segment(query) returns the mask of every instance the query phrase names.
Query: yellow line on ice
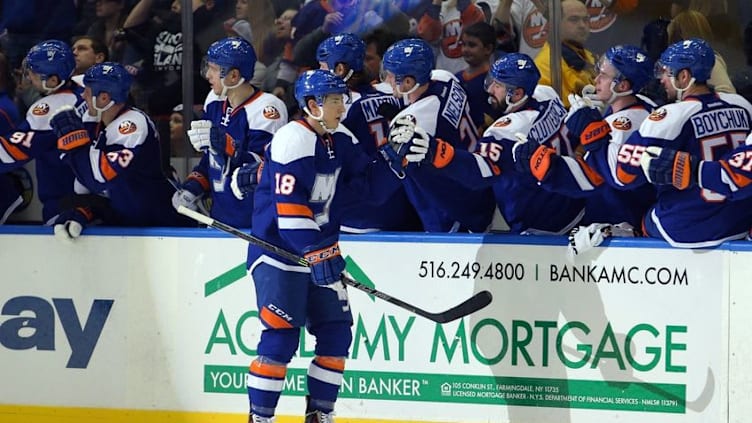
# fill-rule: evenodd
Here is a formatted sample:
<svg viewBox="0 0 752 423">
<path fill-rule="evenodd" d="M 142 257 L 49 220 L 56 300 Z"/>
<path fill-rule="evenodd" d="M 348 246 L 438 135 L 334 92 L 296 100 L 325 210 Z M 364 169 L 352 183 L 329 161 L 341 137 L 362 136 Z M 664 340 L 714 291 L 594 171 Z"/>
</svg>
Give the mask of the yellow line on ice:
<svg viewBox="0 0 752 423">
<path fill-rule="evenodd" d="M 60 407 L 17 405 L 0 405 L 0 422 L 9 423 L 135 423 L 247 423 L 247 415 L 243 414 L 172 411 L 158 411 L 123 409 Z M 370 423 L 385 422 L 385 419 L 365 419 L 336 416 L 337 423 Z M 302 417 L 278 416 L 274 423 L 298 423 L 302 422 Z M 388 423 L 431 423 L 400 420 L 389 420 Z"/>
</svg>

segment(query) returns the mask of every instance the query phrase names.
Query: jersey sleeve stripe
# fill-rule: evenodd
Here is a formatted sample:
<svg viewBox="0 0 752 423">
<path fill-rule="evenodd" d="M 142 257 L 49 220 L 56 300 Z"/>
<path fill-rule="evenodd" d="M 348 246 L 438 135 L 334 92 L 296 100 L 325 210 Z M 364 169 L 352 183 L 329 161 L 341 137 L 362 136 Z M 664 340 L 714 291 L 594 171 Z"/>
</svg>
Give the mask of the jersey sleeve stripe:
<svg viewBox="0 0 752 423">
<path fill-rule="evenodd" d="M 633 174 L 631 174 L 625 171 L 620 167 L 618 167 L 616 172 L 617 180 L 621 183 L 625 185 L 632 183 L 636 178 L 637 176 Z"/>
<path fill-rule="evenodd" d="M 728 175 L 737 187 L 744 187 L 750 184 L 752 181 L 751 179 L 743 175 L 733 171 L 733 170 L 726 161 L 719 161 L 724 170 Z"/>
<path fill-rule="evenodd" d="M 108 160 L 106 154 L 102 153 L 100 156 L 100 170 L 102 174 L 106 181 L 110 181 L 116 177 L 117 173 L 111 165 Z"/>
<path fill-rule="evenodd" d="M 30 157 L 16 146 L 11 143 L 4 137 L 0 137 L 0 142 L 5 150 L 14 160 L 19 161 L 26 160 Z"/>
<path fill-rule="evenodd" d="M 311 219 L 299 218 L 288 218 L 278 217 L 278 223 L 279 229 L 284 230 L 284 229 L 313 230 L 320 231 L 320 227 Z"/>
<path fill-rule="evenodd" d="M 577 157 L 576 160 L 583 172 L 583 173 L 587 178 L 594 186 L 598 186 L 604 183 L 604 178 L 594 169 L 587 164 L 581 157 Z"/>
<path fill-rule="evenodd" d="M 312 210 L 308 207 L 304 205 L 292 203 L 278 203 L 276 207 L 277 207 L 277 214 L 280 216 L 301 216 L 311 218 L 313 218 L 313 214 Z"/>
</svg>

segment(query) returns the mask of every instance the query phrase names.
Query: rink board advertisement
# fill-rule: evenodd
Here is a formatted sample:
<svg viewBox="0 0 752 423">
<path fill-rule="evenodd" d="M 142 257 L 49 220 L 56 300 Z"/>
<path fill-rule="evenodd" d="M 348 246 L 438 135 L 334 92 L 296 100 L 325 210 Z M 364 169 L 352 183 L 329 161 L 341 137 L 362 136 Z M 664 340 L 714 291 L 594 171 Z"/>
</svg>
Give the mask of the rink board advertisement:
<svg viewBox="0 0 752 423">
<path fill-rule="evenodd" d="M 448 309 L 481 290 L 490 290 L 495 298 L 488 308 L 443 326 L 353 289 L 348 290 L 354 317 L 354 338 L 337 407 L 338 421 L 582 422 L 686 422 L 725 421 L 727 316 L 728 250 L 687 251 L 664 248 L 604 248 L 569 263 L 562 245 L 534 245 L 516 236 L 515 243 L 493 243 L 494 237 L 459 236 L 452 238 L 351 237 L 341 243 L 351 277 L 431 312 Z M 4 382 L 0 386 L 0 413 L 29 406 L 166 411 L 236 415 L 247 413 L 245 375 L 261 331 L 251 280 L 245 270 L 245 242 L 230 238 L 200 237 L 206 232 L 198 231 L 199 237 L 87 236 L 68 246 L 47 235 L 0 235 L 0 266 L 7 270 L 0 285 L 0 368 Z M 290 364 L 278 415 L 299 417 L 303 412 L 307 370 L 316 340 L 303 333 L 297 355 Z"/>
</svg>

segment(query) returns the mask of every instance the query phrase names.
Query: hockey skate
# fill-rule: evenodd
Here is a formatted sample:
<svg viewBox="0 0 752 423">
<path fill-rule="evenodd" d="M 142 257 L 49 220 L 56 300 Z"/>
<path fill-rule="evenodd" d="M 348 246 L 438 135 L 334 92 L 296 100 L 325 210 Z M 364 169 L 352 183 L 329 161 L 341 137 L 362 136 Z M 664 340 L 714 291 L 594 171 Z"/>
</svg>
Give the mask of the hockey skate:
<svg viewBox="0 0 752 423">
<path fill-rule="evenodd" d="M 272 417 L 264 417 L 256 415 L 255 415 L 251 413 L 249 416 L 248 423 L 273 423 L 274 418 Z"/>
<path fill-rule="evenodd" d="M 334 423 L 334 412 L 327 413 L 317 410 L 312 409 L 311 404 L 310 396 L 306 395 L 306 410 L 304 423 Z"/>
</svg>

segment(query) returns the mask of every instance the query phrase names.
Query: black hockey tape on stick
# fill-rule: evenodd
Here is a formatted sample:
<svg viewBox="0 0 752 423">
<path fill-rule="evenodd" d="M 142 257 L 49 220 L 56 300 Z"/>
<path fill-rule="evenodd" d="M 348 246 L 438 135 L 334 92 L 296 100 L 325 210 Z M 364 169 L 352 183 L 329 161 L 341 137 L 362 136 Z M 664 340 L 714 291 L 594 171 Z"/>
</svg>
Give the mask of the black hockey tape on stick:
<svg viewBox="0 0 752 423">
<path fill-rule="evenodd" d="M 471 314 L 487 306 L 493 300 L 490 292 L 486 290 L 477 293 L 460 304 L 442 312 L 434 313 L 427 311 L 350 278 L 343 274 L 342 279 L 345 284 L 420 316 L 438 323 L 446 323 Z M 180 205 L 178 212 L 201 223 L 232 235 L 304 266 L 310 265 L 304 258 L 224 223 L 218 221 L 210 217 Z"/>
</svg>

